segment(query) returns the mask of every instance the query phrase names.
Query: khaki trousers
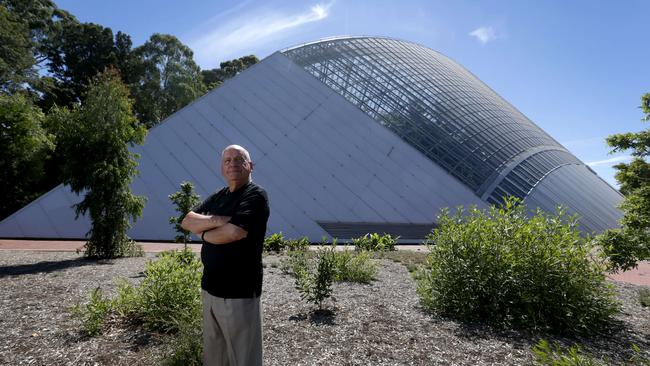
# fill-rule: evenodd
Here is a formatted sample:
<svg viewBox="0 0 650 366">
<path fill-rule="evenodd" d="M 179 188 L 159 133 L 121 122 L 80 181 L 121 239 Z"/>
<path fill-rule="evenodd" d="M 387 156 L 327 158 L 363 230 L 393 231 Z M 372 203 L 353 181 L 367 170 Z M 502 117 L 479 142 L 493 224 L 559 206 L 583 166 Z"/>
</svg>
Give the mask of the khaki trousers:
<svg viewBox="0 0 650 366">
<path fill-rule="evenodd" d="M 262 366 L 262 333 L 260 297 L 250 298 L 234 299 L 214 297 L 202 289 L 203 315 L 203 366 Z"/>
</svg>

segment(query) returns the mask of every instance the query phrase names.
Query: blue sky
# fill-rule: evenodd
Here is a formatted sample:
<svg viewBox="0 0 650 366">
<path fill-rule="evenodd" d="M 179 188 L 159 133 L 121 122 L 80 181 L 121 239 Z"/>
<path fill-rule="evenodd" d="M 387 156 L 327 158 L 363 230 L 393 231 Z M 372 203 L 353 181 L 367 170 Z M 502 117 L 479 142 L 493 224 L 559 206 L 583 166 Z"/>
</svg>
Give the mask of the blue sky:
<svg viewBox="0 0 650 366">
<path fill-rule="evenodd" d="M 614 133 L 638 131 L 648 126 L 641 123 L 640 96 L 650 90 L 650 45 L 647 40 L 648 3 L 641 0 L 605 1 L 517 0 L 489 1 L 391 1 L 385 0 L 363 1 L 281 1 L 269 0 L 229 1 L 114 0 L 108 1 L 76 0 L 55 0 L 58 6 L 74 14 L 80 21 L 97 23 L 130 34 L 135 46 L 141 45 L 154 33 L 173 34 L 194 50 L 195 60 L 204 69 L 217 67 L 219 62 L 249 54 L 263 58 L 280 49 L 321 38 L 344 35 L 372 35 L 387 36 L 415 42 L 447 55 L 470 71 L 576 155 L 612 185 L 616 186 L 612 165 L 619 161 L 630 161 L 627 154 L 610 154 L 603 138 Z"/>
</svg>

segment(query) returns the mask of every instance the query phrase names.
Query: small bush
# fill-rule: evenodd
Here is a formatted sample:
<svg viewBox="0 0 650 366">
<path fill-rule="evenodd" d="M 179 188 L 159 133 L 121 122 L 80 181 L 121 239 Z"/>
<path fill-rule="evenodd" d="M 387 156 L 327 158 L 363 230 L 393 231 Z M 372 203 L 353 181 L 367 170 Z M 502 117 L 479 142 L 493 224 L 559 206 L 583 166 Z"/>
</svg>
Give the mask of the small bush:
<svg viewBox="0 0 650 366">
<path fill-rule="evenodd" d="M 94 336 L 100 334 L 103 326 L 112 308 L 111 300 L 104 297 L 101 288 L 97 287 L 91 293 L 89 297 L 89 301 L 85 306 L 76 305 L 72 307 L 71 311 L 73 315 L 81 320 L 84 331 L 87 335 Z"/>
<path fill-rule="evenodd" d="M 586 333 L 601 327 L 619 309 L 612 287 L 605 282 L 604 265 L 589 256 L 594 249 L 590 241 L 584 239 L 576 229 L 575 218 L 568 218 L 561 210 L 554 216 L 539 211 L 528 219 L 524 206 L 514 199 L 508 199 L 502 208 L 491 207 L 487 213 L 472 207 L 466 215 L 460 208 L 454 216 L 444 212 L 439 218 L 439 226 L 428 238 L 430 252 L 423 270 L 417 274 L 418 290 L 423 305 L 432 311 L 466 321 L 484 320 L 500 327 L 518 326 L 557 333 Z"/>
<path fill-rule="evenodd" d="M 150 329 L 159 331 L 176 332 L 182 324 L 191 324 L 195 319 L 200 318 L 201 310 L 200 285 L 201 279 L 201 261 L 188 249 L 178 251 L 170 251 L 161 253 L 158 259 L 147 263 L 144 271 L 145 277 L 137 288 L 124 282 L 120 284 L 118 296 L 116 303 L 116 311 L 134 322 L 141 322 Z"/>
<path fill-rule="evenodd" d="M 300 238 L 302 239 L 292 240 L 288 240 L 285 242 L 286 246 L 287 251 L 304 251 L 308 249 L 310 244 L 309 238 L 305 237 Z"/>
<path fill-rule="evenodd" d="M 380 251 L 378 252 L 394 251 L 396 242 L 400 238 L 398 237 L 393 238 L 390 234 L 381 235 L 374 233 L 372 234 L 367 234 L 362 237 L 358 238 L 353 238 L 352 242 L 356 250 L 361 251 Z"/>
<path fill-rule="evenodd" d="M 280 270 L 284 273 L 295 277 L 298 272 L 304 269 L 307 269 L 309 265 L 309 260 L 312 255 L 312 253 L 305 251 L 289 251 L 280 261 Z"/>
<path fill-rule="evenodd" d="M 334 251 L 335 281 L 339 281 L 365 283 L 369 283 L 374 280 L 377 272 L 377 267 L 373 261 L 371 260 L 369 252 L 365 251 L 354 253 L 345 249 L 344 251 Z"/>
<path fill-rule="evenodd" d="M 333 290 L 332 285 L 336 273 L 334 251 L 332 248 L 319 251 L 316 256 L 316 267 L 314 271 L 310 270 L 309 266 L 298 266 L 294 267 L 296 289 L 300 292 L 302 299 L 319 306 L 322 310 L 322 304 L 324 300 L 330 297 Z"/>
<path fill-rule="evenodd" d="M 285 248 L 286 244 L 285 240 L 282 233 L 275 233 L 270 236 L 266 237 L 263 244 L 264 251 L 268 252 L 272 252 L 279 253 Z"/>
<path fill-rule="evenodd" d="M 167 366 L 200 366 L 203 364 L 202 359 L 203 348 L 202 339 L 202 330 L 200 322 L 198 321 L 192 324 L 186 324 L 181 327 L 176 335 L 172 339 L 169 344 L 170 354 L 165 357 L 162 362 L 162 365 Z"/>
<path fill-rule="evenodd" d="M 551 347 L 546 340 L 543 339 L 533 347 L 532 351 L 535 357 L 535 364 L 547 366 L 606 366 L 604 362 L 595 360 L 588 356 L 583 354 L 579 345 L 574 345 L 564 352 L 557 343 L 555 347 Z"/>
<path fill-rule="evenodd" d="M 639 300 L 642 306 L 646 307 L 650 307 L 650 289 L 645 289 L 645 288 L 639 290 Z"/>
<path fill-rule="evenodd" d="M 180 190 L 168 196 L 168 197 L 176 207 L 176 210 L 179 214 L 179 216 L 173 216 L 169 218 L 169 223 L 173 225 L 177 234 L 174 240 L 178 243 L 184 243 L 186 248 L 187 243 L 191 241 L 191 236 L 189 231 L 182 228 L 181 223 L 189 211 L 200 202 L 200 196 L 195 193 L 193 183 L 185 181 L 180 184 Z"/>
</svg>

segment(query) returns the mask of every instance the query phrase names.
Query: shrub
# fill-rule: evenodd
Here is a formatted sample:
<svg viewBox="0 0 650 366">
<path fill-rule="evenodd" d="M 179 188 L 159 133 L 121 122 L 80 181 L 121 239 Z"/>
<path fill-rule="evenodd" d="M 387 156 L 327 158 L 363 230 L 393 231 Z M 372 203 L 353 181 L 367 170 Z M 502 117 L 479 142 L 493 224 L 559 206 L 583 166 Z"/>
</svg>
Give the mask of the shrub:
<svg viewBox="0 0 650 366">
<path fill-rule="evenodd" d="M 388 234 L 380 235 L 376 233 L 371 234 L 367 234 L 362 237 L 352 239 L 352 242 L 356 250 L 361 251 L 365 250 L 368 251 L 377 251 L 381 252 L 390 251 L 394 251 L 396 242 L 400 238 L 398 237 L 394 238 Z"/>
<path fill-rule="evenodd" d="M 104 297 L 101 288 L 97 287 L 91 293 L 89 297 L 89 302 L 83 307 L 77 304 L 70 309 L 73 315 L 81 320 L 84 331 L 87 335 L 94 336 L 100 334 L 103 326 L 110 312 L 112 307 L 110 299 Z"/>
<path fill-rule="evenodd" d="M 565 350 L 563 350 L 557 342 L 552 348 L 546 340 L 542 339 L 532 349 L 535 359 L 536 365 L 553 366 L 604 366 L 612 364 L 606 359 L 596 359 L 582 352 L 580 345 L 576 344 Z M 650 366 L 650 359 L 642 354 L 640 348 L 632 343 L 631 348 L 632 357 L 628 360 L 627 365 Z"/>
<path fill-rule="evenodd" d="M 173 225 L 177 234 L 174 241 L 184 243 L 186 248 L 188 242 L 191 242 L 191 236 L 189 231 L 183 229 L 181 225 L 184 218 L 191 210 L 195 206 L 200 202 L 200 196 L 194 191 L 194 187 L 192 183 L 187 181 L 183 181 L 180 186 L 180 190 L 168 196 L 168 197 L 176 207 L 176 210 L 179 214 L 179 216 L 173 216 L 169 218 L 169 223 Z"/>
<path fill-rule="evenodd" d="M 427 263 L 416 277 L 422 304 L 432 311 L 466 321 L 484 320 L 498 326 L 517 326 L 561 333 L 585 333 L 601 327 L 618 309 L 612 287 L 605 282 L 604 265 L 590 256 L 594 248 L 591 242 L 582 238 L 576 228 L 575 217 L 569 219 L 561 209 L 555 216 L 538 211 L 531 218 L 527 217 L 524 205 L 519 205 L 517 200 L 511 198 L 500 208 L 492 207 L 486 212 L 472 207 L 466 215 L 460 208 L 454 216 L 445 211 L 439 218 L 439 227 L 428 236 L 430 247 Z"/>
<path fill-rule="evenodd" d="M 287 251 L 304 251 L 308 249 L 310 244 L 310 240 L 306 237 L 302 237 L 302 238 L 295 240 L 288 240 L 285 242 L 286 246 Z"/>
<path fill-rule="evenodd" d="M 330 297 L 333 290 L 332 285 L 335 275 L 335 265 L 334 248 L 320 250 L 316 256 L 316 267 L 313 272 L 307 265 L 294 267 L 296 289 L 300 292 L 302 299 L 319 306 L 319 309 L 322 309 L 322 304 L 324 300 Z"/>
<path fill-rule="evenodd" d="M 644 288 L 639 290 L 639 300 L 642 306 L 646 307 L 650 307 L 650 289 L 649 289 Z"/>
<path fill-rule="evenodd" d="M 295 277 L 298 272 L 304 269 L 307 269 L 309 265 L 309 260 L 312 253 L 305 251 L 289 251 L 286 256 L 280 260 L 280 269 L 284 274 L 288 274 Z"/>
<path fill-rule="evenodd" d="M 162 365 L 167 366 L 200 366 L 203 364 L 202 357 L 203 350 L 202 337 L 202 330 L 200 322 L 196 322 L 192 324 L 185 324 L 180 328 L 178 333 L 171 340 L 169 344 L 170 354 L 165 357 L 162 362 Z"/>
<path fill-rule="evenodd" d="M 275 233 L 270 236 L 266 237 L 263 244 L 264 251 L 269 252 L 274 252 L 279 253 L 285 248 L 286 244 L 285 240 L 282 233 Z"/>
<path fill-rule="evenodd" d="M 369 252 L 365 251 L 354 253 L 345 249 L 344 251 L 334 251 L 334 257 L 335 275 L 334 277 L 335 281 L 357 282 L 362 283 L 369 283 L 374 280 L 377 272 L 377 268 L 374 262 L 371 260 Z"/>
<path fill-rule="evenodd" d="M 145 277 L 138 287 L 134 287 L 125 282 L 120 284 L 116 307 L 117 312 L 133 321 L 142 323 L 150 329 L 160 331 L 175 332 L 184 324 L 191 324 L 195 319 L 200 318 L 201 310 L 200 285 L 201 277 L 201 261 L 188 249 L 178 251 L 170 251 L 161 253 L 158 260 L 147 262 L 144 273 Z"/>
<path fill-rule="evenodd" d="M 607 364 L 600 361 L 597 361 L 590 357 L 582 353 L 579 345 L 574 345 L 564 352 L 557 343 L 555 347 L 551 347 L 546 340 L 543 339 L 535 345 L 532 350 L 535 357 L 536 364 L 547 366 L 604 366 Z"/>
</svg>

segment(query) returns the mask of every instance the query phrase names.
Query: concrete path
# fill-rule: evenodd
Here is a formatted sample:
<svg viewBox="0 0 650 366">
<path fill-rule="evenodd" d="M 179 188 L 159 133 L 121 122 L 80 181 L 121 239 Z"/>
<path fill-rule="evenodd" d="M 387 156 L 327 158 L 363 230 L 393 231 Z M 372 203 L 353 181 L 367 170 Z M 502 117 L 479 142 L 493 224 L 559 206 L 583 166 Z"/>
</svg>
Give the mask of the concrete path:
<svg viewBox="0 0 650 366">
<path fill-rule="evenodd" d="M 0 239 L 0 256 L 2 255 L 2 251 L 11 250 L 38 251 L 73 251 L 81 250 L 86 242 L 82 241 L 58 241 L 36 240 L 18 240 Z M 637 269 L 607 276 L 612 280 L 640 285 L 650 286 L 650 261 L 640 262 Z M 183 249 L 183 244 L 160 242 L 139 242 L 147 253 L 155 253 L 173 249 Z M 417 245 L 400 245 L 396 248 L 400 250 L 405 250 L 426 251 L 426 247 Z M 201 244 L 189 244 L 188 246 L 195 252 L 200 252 Z"/>
</svg>

